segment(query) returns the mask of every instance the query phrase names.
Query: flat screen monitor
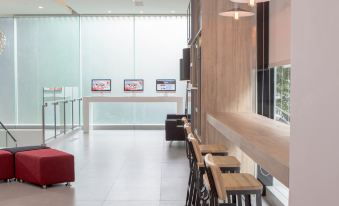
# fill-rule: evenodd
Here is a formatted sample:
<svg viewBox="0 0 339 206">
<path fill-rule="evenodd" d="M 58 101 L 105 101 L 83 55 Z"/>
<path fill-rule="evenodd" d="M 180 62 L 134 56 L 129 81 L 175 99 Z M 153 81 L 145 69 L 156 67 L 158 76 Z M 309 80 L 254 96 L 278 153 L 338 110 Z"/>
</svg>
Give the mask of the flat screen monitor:
<svg viewBox="0 0 339 206">
<path fill-rule="evenodd" d="M 176 91 L 176 80 L 174 79 L 157 79 L 156 82 L 156 91 Z"/>
<path fill-rule="evenodd" d="M 111 91 L 111 79 L 92 79 L 92 83 L 91 88 L 92 91 Z"/>
<path fill-rule="evenodd" d="M 142 79 L 125 79 L 124 82 L 124 91 L 144 91 L 144 80 Z"/>
</svg>

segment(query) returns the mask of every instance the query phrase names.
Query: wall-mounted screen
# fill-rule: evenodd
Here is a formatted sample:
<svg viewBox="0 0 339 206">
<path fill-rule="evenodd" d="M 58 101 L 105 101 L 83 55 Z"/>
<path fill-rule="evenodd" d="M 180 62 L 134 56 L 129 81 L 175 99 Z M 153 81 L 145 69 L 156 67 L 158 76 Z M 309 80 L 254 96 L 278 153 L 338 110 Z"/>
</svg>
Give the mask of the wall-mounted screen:
<svg viewBox="0 0 339 206">
<path fill-rule="evenodd" d="M 91 91 L 111 91 L 111 79 L 92 79 Z"/>
<path fill-rule="evenodd" d="M 124 91 L 144 91 L 144 80 L 142 79 L 125 79 L 124 82 Z"/>
<path fill-rule="evenodd" d="M 176 91 L 176 80 L 174 79 L 157 79 L 156 82 L 156 91 Z"/>
</svg>

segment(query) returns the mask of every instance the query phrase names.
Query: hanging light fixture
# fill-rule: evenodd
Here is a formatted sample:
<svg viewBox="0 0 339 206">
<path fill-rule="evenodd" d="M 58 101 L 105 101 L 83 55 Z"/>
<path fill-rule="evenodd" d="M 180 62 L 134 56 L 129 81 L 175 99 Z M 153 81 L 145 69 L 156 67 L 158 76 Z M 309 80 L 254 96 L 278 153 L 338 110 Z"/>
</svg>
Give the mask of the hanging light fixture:
<svg viewBox="0 0 339 206">
<path fill-rule="evenodd" d="M 253 12 L 239 8 L 240 7 L 236 4 L 233 9 L 223 12 L 219 13 L 220 16 L 232 17 L 236 20 L 237 20 L 242 17 L 246 17 L 253 16 L 254 14 Z"/>
<path fill-rule="evenodd" d="M 250 5 L 252 7 L 253 7 L 258 3 L 267 2 L 271 0 L 231 0 L 232 2 L 237 3 L 246 3 Z"/>
<path fill-rule="evenodd" d="M 5 48 L 6 44 L 6 37 L 4 33 L 5 32 L 0 31 L 0 56 L 2 54 Z"/>
</svg>

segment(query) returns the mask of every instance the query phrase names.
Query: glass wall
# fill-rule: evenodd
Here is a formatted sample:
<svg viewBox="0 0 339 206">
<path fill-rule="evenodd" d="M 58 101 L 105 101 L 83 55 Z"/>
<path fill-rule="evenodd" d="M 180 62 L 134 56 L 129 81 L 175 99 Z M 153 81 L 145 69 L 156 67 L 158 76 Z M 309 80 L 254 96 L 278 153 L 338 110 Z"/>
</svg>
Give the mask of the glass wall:
<svg viewBox="0 0 339 206">
<path fill-rule="evenodd" d="M 18 120 L 19 124 L 41 124 L 41 111 L 43 87 L 79 86 L 80 82 L 79 57 L 79 17 L 20 17 L 16 19 L 17 33 L 17 54 L 18 76 Z"/>
<path fill-rule="evenodd" d="M 182 55 L 182 50 L 186 45 L 186 17 L 176 16 L 95 16 L 34 16 L 28 17 L 0 18 L 0 31 L 5 31 L 7 38 L 7 46 L 4 53 L 0 57 L 0 99 L 2 100 L 0 110 L 0 119 L 7 124 L 17 124 L 24 125 L 41 124 L 41 112 L 43 87 L 79 87 L 81 96 L 185 96 L 185 83 L 179 81 L 179 60 Z M 176 103 L 96 103 L 93 108 L 93 124 L 163 124 L 166 114 L 176 112 Z M 157 93 L 155 87 L 156 79 L 177 79 L 177 93 Z M 123 79 L 135 79 L 144 79 L 145 84 L 144 93 L 128 93 L 123 90 Z M 91 91 L 91 79 L 112 79 L 112 91 L 105 93 L 96 93 Z"/>
<path fill-rule="evenodd" d="M 15 79 L 14 56 L 14 22 L 13 18 L 0 18 L 0 32 L 3 32 L 6 38 L 6 45 L 4 49 L 2 54 L 0 54 L 0 121 L 11 124 L 15 124 L 16 115 L 15 114 L 16 107 L 15 106 L 15 86 L 16 88 Z"/>
<path fill-rule="evenodd" d="M 81 23 L 81 36 L 82 42 L 81 46 L 82 54 L 83 82 L 83 96 L 124 96 L 123 87 L 123 79 L 133 78 L 134 71 L 133 68 L 134 43 L 133 41 L 134 37 L 133 33 L 134 29 L 134 17 L 83 17 Z M 96 103 L 93 107 L 93 124 L 105 124 L 114 123 L 127 124 L 133 122 L 133 111 L 132 104 L 112 103 Z M 107 93 L 91 92 L 91 79 L 112 79 L 112 91 Z"/>
<path fill-rule="evenodd" d="M 155 84 L 156 79 L 177 79 L 177 92 L 170 95 L 185 96 L 185 83 L 179 80 L 179 59 L 182 58 L 182 50 L 187 44 L 185 33 L 186 31 L 186 20 L 181 17 L 144 17 L 136 18 L 135 29 L 135 60 L 136 64 L 135 69 L 135 77 L 140 78 L 145 80 L 145 92 L 141 95 L 148 96 L 164 96 L 164 93 L 156 93 Z M 176 112 L 176 103 L 138 103 L 134 110 L 135 124 L 163 124 L 167 114 Z"/>
</svg>

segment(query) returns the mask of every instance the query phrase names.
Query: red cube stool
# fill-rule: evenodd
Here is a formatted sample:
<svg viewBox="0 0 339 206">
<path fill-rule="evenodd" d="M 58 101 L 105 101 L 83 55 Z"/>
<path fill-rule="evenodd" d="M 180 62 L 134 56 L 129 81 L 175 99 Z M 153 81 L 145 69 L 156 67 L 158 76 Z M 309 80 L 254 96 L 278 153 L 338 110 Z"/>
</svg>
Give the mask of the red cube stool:
<svg viewBox="0 0 339 206">
<path fill-rule="evenodd" d="M 74 156 L 70 154 L 60 151 L 52 149 L 42 149 L 40 150 L 36 150 L 21 152 L 16 153 L 15 158 L 16 178 L 24 181 L 42 186 L 45 188 L 49 185 L 60 183 L 65 183 L 70 184 L 70 182 L 74 182 L 75 177 L 74 170 Z"/>
<path fill-rule="evenodd" d="M 12 153 L 6 151 L 0 150 L 0 180 L 8 180 L 14 178 L 14 161 Z"/>
</svg>

